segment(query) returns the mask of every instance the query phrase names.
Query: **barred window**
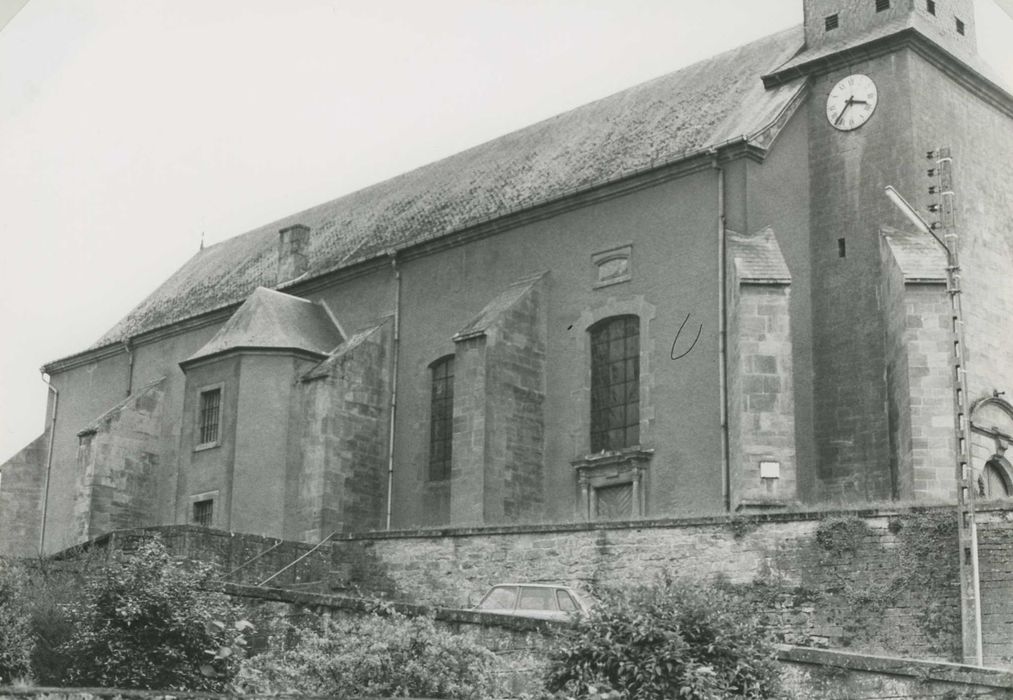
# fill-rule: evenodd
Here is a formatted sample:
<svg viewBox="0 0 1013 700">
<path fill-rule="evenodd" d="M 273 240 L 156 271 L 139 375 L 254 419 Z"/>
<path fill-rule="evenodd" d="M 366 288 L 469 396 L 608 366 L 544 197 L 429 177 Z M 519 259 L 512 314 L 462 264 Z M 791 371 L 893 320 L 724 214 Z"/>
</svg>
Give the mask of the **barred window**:
<svg viewBox="0 0 1013 700">
<path fill-rule="evenodd" d="M 639 318 L 635 316 L 620 316 L 603 320 L 590 328 L 591 348 L 591 452 L 615 450 L 639 444 Z"/>
<path fill-rule="evenodd" d="M 215 444 L 219 442 L 220 415 L 221 401 L 221 388 L 217 388 L 201 392 L 200 396 L 199 421 L 198 426 L 199 436 L 198 445 Z"/>
<path fill-rule="evenodd" d="M 198 501 L 193 503 L 193 523 L 200 526 L 207 527 L 211 527 L 213 522 L 213 515 L 214 499 Z"/>
<path fill-rule="evenodd" d="M 454 372 L 454 358 L 450 356 L 437 361 L 431 367 L 430 451 L 429 456 L 429 480 L 434 481 L 446 480 L 450 477 L 452 458 L 453 396 Z"/>
</svg>

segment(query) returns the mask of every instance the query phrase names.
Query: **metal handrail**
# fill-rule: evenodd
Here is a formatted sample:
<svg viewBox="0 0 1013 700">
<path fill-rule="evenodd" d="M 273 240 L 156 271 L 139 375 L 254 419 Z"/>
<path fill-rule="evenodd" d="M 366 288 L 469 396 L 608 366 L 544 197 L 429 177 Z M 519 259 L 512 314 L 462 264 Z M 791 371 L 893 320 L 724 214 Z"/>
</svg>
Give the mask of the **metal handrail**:
<svg viewBox="0 0 1013 700">
<path fill-rule="evenodd" d="M 222 579 L 223 582 L 226 581 L 239 571 L 268 553 L 281 546 L 284 542 L 284 540 L 279 540 L 279 541 L 267 549 L 257 554 L 226 574 Z"/>
<path fill-rule="evenodd" d="M 315 545 L 315 546 L 299 557 L 281 569 L 276 572 L 266 579 L 257 584 L 258 587 L 263 586 L 307 557 L 312 554 L 335 535 L 338 534 L 338 531 L 334 531 Z"/>
</svg>

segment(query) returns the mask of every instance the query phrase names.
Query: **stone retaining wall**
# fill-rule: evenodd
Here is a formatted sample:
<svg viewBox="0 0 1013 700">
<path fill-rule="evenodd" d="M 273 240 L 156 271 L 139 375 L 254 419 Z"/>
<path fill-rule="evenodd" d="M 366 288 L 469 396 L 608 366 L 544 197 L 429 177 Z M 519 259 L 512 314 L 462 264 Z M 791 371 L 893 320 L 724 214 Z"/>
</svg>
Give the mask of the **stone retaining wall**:
<svg viewBox="0 0 1013 700">
<path fill-rule="evenodd" d="M 217 562 L 232 582 L 257 584 L 305 554 L 310 555 L 281 574 L 269 585 L 374 597 L 451 608 L 466 608 L 492 584 L 508 581 L 559 582 L 586 589 L 646 584 L 663 572 L 692 581 L 726 583 L 765 611 L 783 643 L 943 661 L 959 661 L 961 652 L 956 517 L 952 507 L 939 507 L 828 512 L 809 512 L 689 519 L 421 530 L 342 535 L 314 550 L 312 545 L 182 526 L 113 533 L 105 543 L 125 547 L 137 538 L 158 531 L 175 554 Z M 1013 638 L 1013 512 L 1007 504 L 985 504 L 979 515 L 985 657 L 987 665 L 1009 665 Z"/>
</svg>

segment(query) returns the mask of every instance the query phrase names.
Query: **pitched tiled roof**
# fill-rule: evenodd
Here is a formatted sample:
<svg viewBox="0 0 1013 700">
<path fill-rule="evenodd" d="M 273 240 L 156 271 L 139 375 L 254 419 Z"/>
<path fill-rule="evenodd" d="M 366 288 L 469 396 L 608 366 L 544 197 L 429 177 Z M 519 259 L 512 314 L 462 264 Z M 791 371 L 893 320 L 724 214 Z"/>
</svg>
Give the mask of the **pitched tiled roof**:
<svg viewBox="0 0 1013 700">
<path fill-rule="evenodd" d="M 772 228 L 766 227 L 756 234 L 745 236 L 730 231 L 726 232 L 728 255 L 734 263 L 739 281 L 756 282 L 791 282 L 791 276 Z"/>
<path fill-rule="evenodd" d="M 275 222 L 210 247 L 198 253 L 96 343 L 99 347 L 239 302 L 259 286 L 275 286 L 278 230 L 299 223 L 311 228 L 306 279 L 376 257 L 393 248 L 402 248 L 663 164 L 675 162 L 689 154 L 762 132 L 785 110 L 802 87 L 799 80 L 767 91 L 760 77 L 791 58 L 803 44 L 801 27 L 784 31 L 541 122 L 405 174 Z"/>
<path fill-rule="evenodd" d="M 304 299 L 261 287 L 256 289 L 212 339 L 186 361 L 186 363 L 236 348 L 265 348 L 306 350 L 321 355 L 328 354 L 342 342 L 342 335 L 324 306 Z"/>
</svg>

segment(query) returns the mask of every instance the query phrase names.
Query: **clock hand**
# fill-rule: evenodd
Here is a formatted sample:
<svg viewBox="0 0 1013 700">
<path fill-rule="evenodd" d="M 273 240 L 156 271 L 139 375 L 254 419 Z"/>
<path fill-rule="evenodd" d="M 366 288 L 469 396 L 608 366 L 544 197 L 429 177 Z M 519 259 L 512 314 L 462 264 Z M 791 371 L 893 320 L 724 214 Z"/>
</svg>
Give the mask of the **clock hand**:
<svg viewBox="0 0 1013 700">
<path fill-rule="evenodd" d="M 852 105 L 852 101 L 850 97 L 846 102 L 840 113 L 834 122 L 835 126 L 839 124 L 841 121 L 848 108 Z"/>
</svg>

